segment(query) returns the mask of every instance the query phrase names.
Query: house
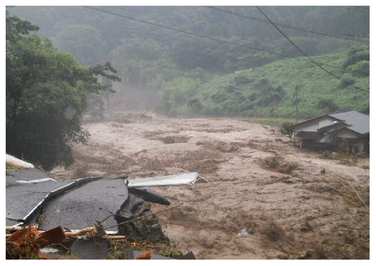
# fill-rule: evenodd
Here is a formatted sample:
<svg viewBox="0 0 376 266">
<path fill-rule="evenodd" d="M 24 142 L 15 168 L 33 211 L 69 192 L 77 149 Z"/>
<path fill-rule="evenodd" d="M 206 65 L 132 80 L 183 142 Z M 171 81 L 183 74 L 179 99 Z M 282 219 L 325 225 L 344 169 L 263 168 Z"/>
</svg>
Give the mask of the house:
<svg viewBox="0 0 376 266">
<path fill-rule="evenodd" d="M 306 120 L 294 125 L 293 132 L 293 140 L 301 147 L 320 149 L 339 150 L 352 153 L 369 153 L 369 116 L 365 114 L 355 111 L 349 111 L 345 112 L 327 114 L 307 120 Z"/>
</svg>

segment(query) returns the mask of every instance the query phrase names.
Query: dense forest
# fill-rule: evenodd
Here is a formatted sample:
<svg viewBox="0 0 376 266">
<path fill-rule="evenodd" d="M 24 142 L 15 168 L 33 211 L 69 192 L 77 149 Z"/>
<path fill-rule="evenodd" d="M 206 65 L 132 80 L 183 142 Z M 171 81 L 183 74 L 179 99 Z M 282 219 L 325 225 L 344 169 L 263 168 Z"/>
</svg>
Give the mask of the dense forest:
<svg viewBox="0 0 376 266">
<path fill-rule="evenodd" d="M 337 108 L 341 109 L 354 108 L 363 111 L 368 109 L 367 85 L 367 74 L 356 74 L 343 64 L 353 53 L 368 53 L 369 15 L 368 7 L 311 7 L 264 7 L 263 9 L 306 54 L 312 56 L 327 55 L 322 61 L 330 71 L 338 72 L 339 79 L 334 78 L 308 62 L 288 59 L 302 56 L 262 15 L 255 7 L 100 7 L 96 8 L 74 7 L 16 7 L 7 9 L 11 13 L 26 19 L 40 27 L 39 34 L 50 39 L 55 46 L 61 50 L 73 54 L 81 63 L 91 65 L 109 61 L 114 65 L 123 81 L 115 87 L 119 93 L 115 100 L 119 100 L 119 95 L 123 96 L 125 108 L 153 108 L 173 114 L 183 114 L 194 115 L 195 111 L 199 114 L 279 115 L 286 116 L 290 115 L 292 93 L 297 85 L 301 89 L 299 117 L 324 112 Z M 253 70 L 252 81 L 247 84 L 243 81 L 239 88 L 222 93 L 225 83 L 240 71 L 242 77 Z M 257 89 L 260 82 L 272 87 L 271 98 L 277 89 L 280 100 L 265 101 L 252 92 Z M 239 105 L 227 108 L 225 103 L 217 99 L 208 99 L 209 95 L 221 95 L 226 98 L 227 105 Z M 358 61 L 358 68 L 368 68 L 368 55 Z M 236 93 L 239 89 L 244 97 L 257 97 L 258 106 L 253 100 L 245 100 Z M 345 89 L 348 94 L 338 93 L 348 80 L 355 81 Z M 313 98 L 308 98 L 314 91 L 321 92 Z M 357 93 L 354 87 L 361 88 Z M 337 93 L 344 97 L 336 98 Z"/>
<path fill-rule="evenodd" d="M 267 117 L 305 117 L 338 110 L 351 109 L 368 112 L 369 108 L 369 7 L 262 7 L 272 23 L 255 7 L 7 7 L 7 152 L 26 158 L 31 158 L 48 169 L 62 161 L 67 163 L 71 161 L 70 142 L 85 142 L 87 136 L 81 127 L 80 122 L 85 112 L 105 113 L 103 98 L 109 99 L 111 109 L 135 109 L 159 111 L 169 115 L 213 115 Z M 283 35 L 273 26 L 277 24 Z"/>
</svg>

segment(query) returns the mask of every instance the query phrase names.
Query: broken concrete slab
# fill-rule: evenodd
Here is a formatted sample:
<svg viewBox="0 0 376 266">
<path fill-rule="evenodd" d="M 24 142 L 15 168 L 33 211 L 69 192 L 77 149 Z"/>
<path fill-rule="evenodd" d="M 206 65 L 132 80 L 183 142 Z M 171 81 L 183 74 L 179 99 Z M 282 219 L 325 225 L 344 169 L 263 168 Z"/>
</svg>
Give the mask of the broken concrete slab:
<svg viewBox="0 0 376 266">
<path fill-rule="evenodd" d="M 53 179 L 49 180 L 43 172 L 34 172 L 28 175 L 24 171 L 20 177 L 16 174 L 8 177 L 12 182 L 7 187 L 7 224 L 9 226 L 25 225 L 32 222 L 38 224 L 40 229 L 47 230 L 60 226 L 69 230 L 78 230 L 98 224 L 102 229 L 118 229 L 118 233 L 126 235 L 135 240 L 149 240 L 154 242 L 169 241 L 162 231 L 158 218 L 150 211 L 150 205 L 145 201 L 167 205 L 171 204 L 168 200 L 159 195 L 141 188 L 128 188 L 128 182 L 124 177 L 110 178 L 90 177 L 69 181 L 59 182 Z M 158 183 L 163 185 L 174 184 L 191 184 L 197 181 L 198 173 L 188 173 L 176 176 L 158 177 L 154 185 Z M 24 183 L 14 182 L 14 181 L 25 181 Z M 153 185 L 153 181 L 148 183 Z"/>
<path fill-rule="evenodd" d="M 7 214 L 15 213 L 14 217 L 22 217 L 14 219 L 9 214 L 7 218 L 7 225 L 14 225 L 20 222 L 24 225 L 34 223 L 40 230 L 49 230 L 61 226 L 61 231 L 71 239 L 75 229 L 82 229 L 87 230 L 89 226 L 94 229 L 94 238 L 98 238 L 98 241 L 93 241 L 93 235 L 89 233 L 84 238 L 76 239 L 71 250 L 71 255 L 84 259 L 102 259 L 107 257 L 109 248 L 108 240 L 114 237 L 124 237 L 128 240 L 144 240 L 161 243 L 169 243 L 169 239 L 163 232 L 157 216 L 151 212 L 150 205 L 146 201 L 167 205 L 171 204 L 168 200 L 159 195 L 141 188 L 128 188 L 124 177 L 110 178 L 87 177 L 71 181 L 60 182 L 44 176 L 43 172 L 27 175 L 23 172 L 24 176 L 13 175 L 8 177 L 13 181 L 7 186 L 7 201 L 13 198 L 16 203 L 21 194 L 23 202 L 19 205 L 7 204 Z M 110 236 L 108 229 L 119 229 L 115 233 L 123 235 Z M 12 182 L 22 180 L 26 182 Z M 157 256 L 152 258 L 164 258 Z"/>
<path fill-rule="evenodd" d="M 145 189 L 133 188 L 129 188 L 128 186 L 128 192 L 146 201 L 159 204 L 166 205 L 170 205 L 170 202 L 165 198 L 161 196 L 156 193 L 149 191 Z"/>
<path fill-rule="evenodd" d="M 48 181 L 40 183 L 32 184 L 20 184 L 16 183 L 7 186 L 6 191 L 6 209 L 7 225 L 12 225 L 16 224 L 15 221 L 20 222 L 26 219 L 31 212 L 47 197 L 50 192 L 68 183 L 67 181 L 63 182 Z"/>
<path fill-rule="evenodd" d="M 6 181 L 7 179 L 6 194 L 7 226 L 15 226 L 28 223 L 33 219 L 35 220 L 36 216 L 42 207 L 50 200 L 62 193 L 70 189 L 81 185 L 87 182 L 98 179 L 99 178 L 93 177 L 83 178 L 72 181 L 61 181 L 57 182 L 56 180 L 48 178 L 45 172 L 37 169 L 24 169 L 22 170 L 17 170 L 7 174 Z"/>
<path fill-rule="evenodd" d="M 118 179 L 100 179 L 88 183 L 77 188 L 72 189 L 49 202 L 43 209 L 43 212 L 40 218 L 40 227 L 45 230 L 55 227 L 59 225 L 65 228 L 74 229 L 81 229 L 95 224 L 100 221 L 104 227 L 110 227 L 118 225 L 113 217 L 120 208 L 122 204 L 128 197 L 128 190 L 122 179 L 116 178 Z"/>
<path fill-rule="evenodd" d="M 184 184 L 189 185 L 193 185 L 197 180 L 199 176 L 200 175 L 196 172 L 192 172 L 188 173 L 184 173 L 175 175 L 161 176 L 138 178 L 127 180 L 128 182 L 128 187 L 132 188 L 133 187 L 137 188 L 142 187 L 163 186 L 184 185 Z"/>
<path fill-rule="evenodd" d="M 121 206 L 119 210 L 116 214 L 115 218 L 118 224 L 118 233 L 127 236 L 129 240 L 147 240 L 153 242 L 169 242 L 168 238 L 163 232 L 158 219 L 156 215 L 152 213 L 150 209 L 150 205 L 140 198 L 135 195 L 130 193 L 127 199 Z"/>
<path fill-rule="evenodd" d="M 7 186 L 17 182 L 18 181 L 22 180 L 27 181 L 50 178 L 49 177 L 45 172 L 35 168 L 31 169 L 27 169 L 11 170 L 7 171 L 6 175 L 7 177 Z"/>
</svg>

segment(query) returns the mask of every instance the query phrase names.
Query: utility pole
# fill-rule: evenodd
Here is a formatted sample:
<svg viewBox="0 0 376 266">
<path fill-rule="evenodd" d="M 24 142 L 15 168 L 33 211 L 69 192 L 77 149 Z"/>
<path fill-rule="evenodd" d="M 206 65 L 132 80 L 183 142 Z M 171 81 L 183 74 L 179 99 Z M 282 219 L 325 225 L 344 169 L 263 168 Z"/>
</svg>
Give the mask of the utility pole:
<svg viewBox="0 0 376 266">
<path fill-rule="evenodd" d="M 295 119 L 297 124 L 298 120 L 298 115 L 299 111 L 298 106 L 300 100 L 298 94 L 299 87 L 300 86 L 296 85 L 294 91 L 293 101 L 295 106 Z"/>
</svg>

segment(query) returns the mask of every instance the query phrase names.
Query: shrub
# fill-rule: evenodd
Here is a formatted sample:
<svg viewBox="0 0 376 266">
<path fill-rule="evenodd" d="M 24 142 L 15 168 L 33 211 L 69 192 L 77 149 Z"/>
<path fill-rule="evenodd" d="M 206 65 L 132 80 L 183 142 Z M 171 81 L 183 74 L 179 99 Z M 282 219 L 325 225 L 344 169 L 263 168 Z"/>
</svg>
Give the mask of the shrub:
<svg viewBox="0 0 376 266">
<path fill-rule="evenodd" d="M 352 75 L 346 74 L 341 78 L 339 85 L 339 88 L 346 88 L 354 84 L 355 82 L 355 80 L 350 76 Z"/>
<path fill-rule="evenodd" d="M 368 61 L 362 60 L 364 61 L 360 61 L 352 65 L 351 64 L 350 70 L 351 68 L 351 73 L 352 73 L 356 76 L 369 76 L 369 61 Z"/>
<path fill-rule="evenodd" d="M 332 112 L 337 110 L 338 108 L 338 107 L 334 102 L 332 99 L 322 99 L 317 103 L 318 108 L 322 109 L 326 112 Z"/>
<path fill-rule="evenodd" d="M 291 138 L 293 133 L 294 125 L 294 123 L 289 122 L 286 122 L 282 123 L 282 124 L 280 128 L 280 132 L 285 135 L 289 136 Z"/>
<path fill-rule="evenodd" d="M 286 174 L 290 174 L 295 170 L 298 168 L 298 164 L 293 162 L 289 162 L 285 161 L 282 157 L 274 155 L 266 158 L 261 161 L 261 165 L 266 169 L 274 170 L 278 172 Z"/>
<path fill-rule="evenodd" d="M 352 49 L 348 54 L 348 56 L 343 65 L 343 68 L 346 69 L 347 67 L 356 63 L 363 60 L 369 61 L 369 51 L 364 49 Z"/>
<path fill-rule="evenodd" d="M 251 80 L 253 79 L 251 79 L 245 75 L 240 74 L 234 77 L 235 86 L 236 85 L 242 85 L 247 84 L 253 81 Z"/>
</svg>

